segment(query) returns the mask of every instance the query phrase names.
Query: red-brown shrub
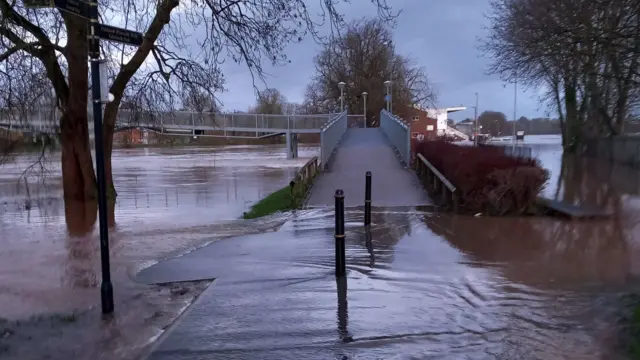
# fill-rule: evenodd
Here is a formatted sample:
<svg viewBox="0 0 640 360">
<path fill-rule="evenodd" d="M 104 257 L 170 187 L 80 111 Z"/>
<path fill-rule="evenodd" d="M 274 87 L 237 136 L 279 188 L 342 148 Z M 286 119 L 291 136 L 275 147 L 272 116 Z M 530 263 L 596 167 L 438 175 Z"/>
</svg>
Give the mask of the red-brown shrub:
<svg viewBox="0 0 640 360">
<path fill-rule="evenodd" d="M 536 160 L 511 157 L 504 154 L 500 148 L 492 147 L 483 147 L 461 146 L 443 141 L 426 141 L 416 145 L 416 153 L 420 153 L 459 189 L 463 208 L 471 212 L 480 212 L 498 215 L 513 214 L 521 214 L 532 205 L 548 179 L 548 172 L 542 168 Z"/>
</svg>

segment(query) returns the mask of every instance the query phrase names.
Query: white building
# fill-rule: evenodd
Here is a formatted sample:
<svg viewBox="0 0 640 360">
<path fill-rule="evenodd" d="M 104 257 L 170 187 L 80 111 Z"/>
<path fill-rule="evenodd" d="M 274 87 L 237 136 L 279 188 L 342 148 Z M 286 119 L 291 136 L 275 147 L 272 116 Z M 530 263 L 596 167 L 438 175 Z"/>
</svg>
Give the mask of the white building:
<svg viewBox="0 0 640 360">
<path fill-rule="evenodd" d="M 437 135 L 440 136 L 445 135 L 448 128 L 447 120 L 449 119 L 449 113 L 466 110 L 466 107 L 451 107 L 449 108 L 428 108 L 423 110 L 427 112 L 428 116 L 437 120 Z"/>
</svg>

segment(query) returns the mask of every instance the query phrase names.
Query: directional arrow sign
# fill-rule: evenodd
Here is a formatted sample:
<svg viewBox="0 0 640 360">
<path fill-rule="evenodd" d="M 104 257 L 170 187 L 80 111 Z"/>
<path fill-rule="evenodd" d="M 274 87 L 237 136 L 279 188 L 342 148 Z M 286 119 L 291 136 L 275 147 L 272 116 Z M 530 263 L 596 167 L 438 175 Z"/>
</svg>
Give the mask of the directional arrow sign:
<svg viewBox="0 0 640 360">
<path fill-rule="evenodd" d="M 24 0 L 24 4 L 25 8 L 52 8 L 55 6 L 53 0 Z"/>
<path fill-rule="evenodd" d="M 98 24 L 97 29 L 97 35 L 102 39 L 113 41 L 129 45 L 138 46 L 142 45 L 142 33 L 112 26 L 102 24 Z"/>
<path fill-rule="evenodd" d="M 90 5 L 86 2 L 79 0 L 53 0 L 56 8 L 61 10 L 84 18 L 89 19 L 90 15 Z"/>
<path fill-rule="evenodd" d="M 142 33 L 120 28 L 102 24 L 98 24 L 97 29 L 97 34 L 100 38 L 111 41 L 118 42 L 130 45 L 137 46 L 141 45 L 143 41 L 143 37 Z"/>
</svg>

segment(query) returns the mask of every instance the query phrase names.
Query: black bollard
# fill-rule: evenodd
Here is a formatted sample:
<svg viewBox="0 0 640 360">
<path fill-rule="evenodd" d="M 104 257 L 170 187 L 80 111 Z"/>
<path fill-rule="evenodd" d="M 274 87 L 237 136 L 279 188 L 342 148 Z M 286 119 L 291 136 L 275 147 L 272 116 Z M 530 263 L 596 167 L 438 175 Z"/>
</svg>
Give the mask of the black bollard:
<svg viewBox="0 0 640 360">
<path fill-rule="evenodd" d="M 366 172 L 365 195 L 365 208 L 364 221 L 364 225 L 367 226 L 371 224 L 371 175 L 372 175 L 370 171 Z"/>
<path fill-rule="evenodd" d="M 345 238 L 344 200 L 344 192 L 339 188 L 335 193 L 335 265 L 335 273 L 336 277 L 344 276 L 346 272 Z"/>
</svg>

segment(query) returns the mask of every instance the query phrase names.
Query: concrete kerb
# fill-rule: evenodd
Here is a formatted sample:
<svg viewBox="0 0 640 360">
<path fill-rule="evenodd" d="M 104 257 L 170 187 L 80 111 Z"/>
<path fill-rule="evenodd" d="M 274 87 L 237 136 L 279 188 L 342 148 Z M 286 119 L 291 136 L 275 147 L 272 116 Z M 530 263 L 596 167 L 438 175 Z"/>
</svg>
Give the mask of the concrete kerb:
<svg viewBox="0 0 640 360">
<path fill-rule="evenodd" d="M 173 321 L 157 338 L 151 339 L 152 343 L 147 350 L 142 353 L 140 359 L 148 359 L 164 341 L 177 327 L 181 322 L 184 317 L 191 312 L 195 305 L 202 301 L 202 296 L 206 291 L 217 283 L 217 277 L 204 289 L 198 294 L 195 298 Z"/>
</svg>

